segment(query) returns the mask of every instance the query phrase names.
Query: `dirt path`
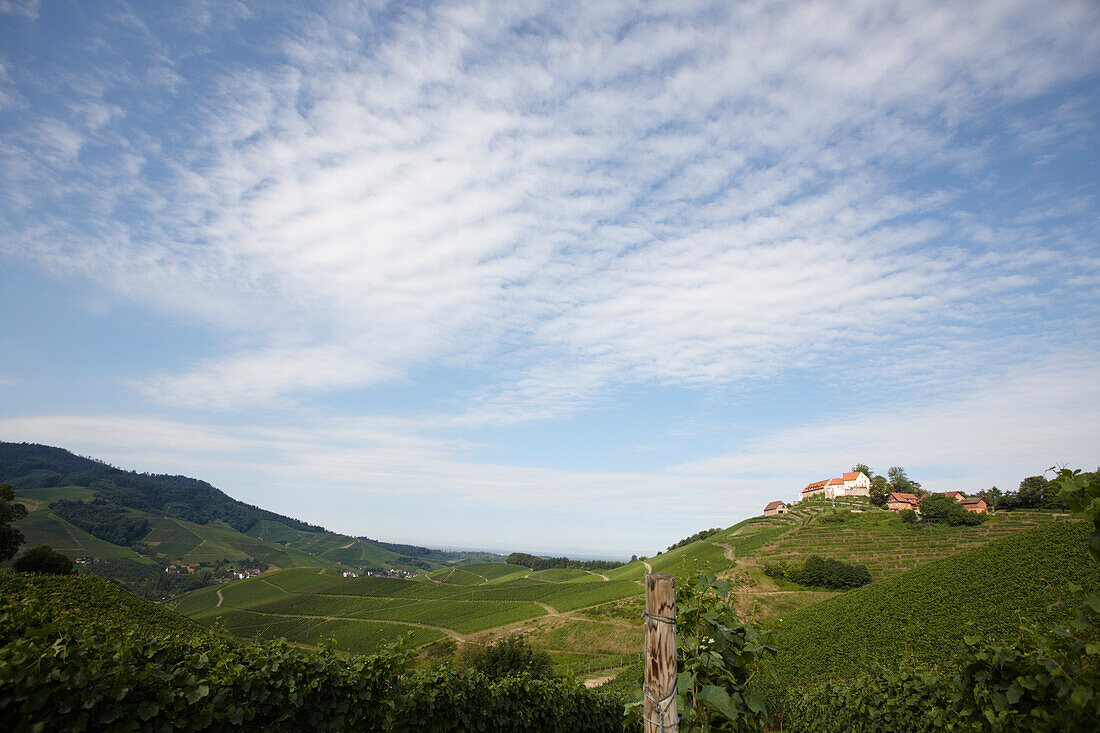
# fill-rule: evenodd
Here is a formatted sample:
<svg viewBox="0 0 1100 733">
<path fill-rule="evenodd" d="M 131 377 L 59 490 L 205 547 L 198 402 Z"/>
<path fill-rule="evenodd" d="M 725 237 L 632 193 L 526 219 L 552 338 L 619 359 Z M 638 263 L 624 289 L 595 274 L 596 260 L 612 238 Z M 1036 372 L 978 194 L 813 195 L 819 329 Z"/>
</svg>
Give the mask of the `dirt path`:
<svg viewBox="0 0 1100 733">
<path fill-rule="evenodd" d="M 562 614 L 556 609 L 548 604 L 536 601 L 536 603 L 544 608 L 550 615 L 555 616 L 562 616 Z"/>
<path fill-rule="evenodd" d="M 337 549 L 348 549 L 352 547 L 356 543 L 353 541 Z"/>
<path fill-rule="evenodd" d="M 217 589 L 216 592 L 217 602 L 214 608 L 221 607 L 224 599 L 222 593 L 221 589 Z"/>
<path fill-rule="evenodd" d="M 643 560 L 642 563 L 646 568 L 648 574 L 652 574 L 653 572 L 652 567 L 649 562 Z"/>
<path fill-rule="evenodd" d="M 584 680 L 584 685 L 588 690 L 602 685 L 615 679 L 615 675 L 605 675 L 603 676 L 595 677 Z"/>
<path fill-rule="evenodd" d="M 599 573 L 594 572 L 589 570 L 587 573 L 602 578 L 605 582 L 610 582 L 610 578 L 606 575 Z"/>
<path fill-rule="evenodd" d="M 731 562 L 735 562 L 733 547 L 724 543 L 712 542 L 713 545 L 723 548 L 726 559 Z"/>
</svg>

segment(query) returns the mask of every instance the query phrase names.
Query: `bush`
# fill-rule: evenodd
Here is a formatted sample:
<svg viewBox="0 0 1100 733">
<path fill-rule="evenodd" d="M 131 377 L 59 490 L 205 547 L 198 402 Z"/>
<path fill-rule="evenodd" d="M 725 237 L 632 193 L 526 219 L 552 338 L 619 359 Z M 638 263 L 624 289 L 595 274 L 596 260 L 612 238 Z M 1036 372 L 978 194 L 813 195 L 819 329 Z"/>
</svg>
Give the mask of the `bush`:
<svg viewBox="0 0 1100 733">
<path fill-rule="evenodd" d="M 31 549 L 13 561 L 12 566 L 15 571 L 43 575 L 63 575 L 75 573 L 74 564 L 70 558 L 53 550 L 48 544 L 42 544 Z"/>
<path fill-rule="evenodd" d="M 793 569 L 787 573 L 787 577 L 794 582 L 808 586 L 819 586 L 831 589 L 846 589 L 859 587 L 871 582 L 871 575 L 865 566 L 846 563 L 838 560 L 825 558 L 815 555 L 810 555 L 802 567 Z"/>
<path fill-rule="evenodd" d="M 942 523 L 952 526 L 964 525 L 969 526 L 978 526 L 985 520 L 985 516 L 968 511 L 952 498 L 939 494 L 926 496 L 921 503 L 921 512 L 923 520 L 930 523 Z"/>
<path fill-rule="evenodd" d="M 778 579 L 784 579 L 788 577 L 789 569 L 785 561 L 782 560 L 778 561 L 766 561 L 764 565 L 764 572 L 766 576 Z"/>
<path fill-rule="evenodd" d="M 499 639 L 491 645 L 481 646 L 469 645 L 464 648 L 460 657 L 460 665 L 467 669 L 474 669 L 490 678 L 496 679 L 526 675 L 535 678 L 547 678 L 552 676 L 552 660 L 546 652 L 535 649 L 518 634 Z"/>
<path fill-rule="evenodd" d="M 910 509 L 904 509 L 899 512 L 899 517 L 904 524 L 915 525 L 918 520 L 918 516 L 914 510 Z"/>
<path fill-rule="evenodd" d="M 851 510 L 835 510 L 830 513 L 822 513 L 819 518 L 819 521 L 825 523 L 842 523 L 847 521 L 852 515 Z"/>
</svg>

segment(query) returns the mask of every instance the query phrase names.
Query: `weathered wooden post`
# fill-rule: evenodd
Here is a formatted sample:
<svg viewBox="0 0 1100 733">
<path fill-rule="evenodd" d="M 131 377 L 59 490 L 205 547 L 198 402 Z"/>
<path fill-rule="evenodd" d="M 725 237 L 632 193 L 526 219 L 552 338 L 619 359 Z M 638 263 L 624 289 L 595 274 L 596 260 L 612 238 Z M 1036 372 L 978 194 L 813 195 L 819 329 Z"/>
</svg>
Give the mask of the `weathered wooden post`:
<svg viewBox="0 0 1100 733">
<path fill-rule="evenodd" d="M 645 576 L 646 600 L 645 612 L 644 669 L 644 733 L 678 733 L 678 709 L 676 693 L 677 669 L 675 576 L 666 574 L 649 574 Z"/>
</svg>

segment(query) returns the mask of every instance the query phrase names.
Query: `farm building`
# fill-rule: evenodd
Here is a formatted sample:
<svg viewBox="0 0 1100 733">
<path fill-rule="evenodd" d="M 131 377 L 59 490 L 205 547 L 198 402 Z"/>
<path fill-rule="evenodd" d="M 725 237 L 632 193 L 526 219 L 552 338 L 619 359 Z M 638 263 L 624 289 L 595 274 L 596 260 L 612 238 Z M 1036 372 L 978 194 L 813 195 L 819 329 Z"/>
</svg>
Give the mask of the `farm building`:
<svg viewBox="0 0 1100 733">
<path fill-rule="evenodd" d="M 871 484 L 870 479 L 862 472 L 843 473 L 842 476 L 809 483 L 801 492 L 801 498 L 808 498 L 812 496 L 821 495 L 831 499 L 842 496 L 868 496 Z"/>
<path fill-rule="evenodd" d="M 784 514 L 788 511 L 787 506 L 782 500 L 775 500 L 766 505 L 764 512 L 764 516 L 775 516 Z"/>
<path fill-rule="evenodd" d="M 982 514 L 988 513 L 988 506 L 986 502 L 979 497 L 968 497 L 960 500 L 960 502 L 964 509 L 971 512 Z"/>
<path fill-rule="evenodd" d="M 915 495 L 908 493 L 895 493 L 890 494 L 887 499 L 886 508 L 892 511 L 901 511 L 908 509 L 919 512 L 920 501 Z"/>
</svg>

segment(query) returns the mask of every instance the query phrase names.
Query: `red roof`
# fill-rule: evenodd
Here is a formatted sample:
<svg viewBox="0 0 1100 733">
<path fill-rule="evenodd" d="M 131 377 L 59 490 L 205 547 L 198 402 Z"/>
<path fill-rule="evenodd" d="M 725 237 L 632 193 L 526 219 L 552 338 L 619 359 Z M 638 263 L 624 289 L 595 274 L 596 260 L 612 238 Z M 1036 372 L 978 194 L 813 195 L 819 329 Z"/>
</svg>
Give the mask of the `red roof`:
<svg viewBox="0 0 1100 733">
<path fill-rule="evenodd" d="M 842 478 L 833 478 L 828 481 L 828 485 L 843 485 L 844 481 Z"/>
<path fill-rule="evenodd" d="M 958 496 L 966 496 L 960 491 L 954 490 L 943 493 L 945 494 L 943 495 L 951 498 L 954 498 Z"/>
<path fill-rule="evenodd" d="M 984 504 L 985 503 L 983 499 L 979 497 L 967 497 L 962 500 L 961 504 L 967 505 L 965 504 L 975 505 L 980 503 Z"/>
<path fill-rule="evenodd" d="M 765 511 L 769 511 L 776 508 L 780 506 L 786 506 L 784 502 L 780 500 L 775 500 L 766 505 Z"/>
<path fill-rule="evenodd" d="M 915 495 L 907 493 L 895 493 L 890 494 L 888 498 L 888 502 L 900 502 L 914 504 L 920 503 Z"/>
<path fill-rule="evenodd" d="M 861 472 L 851 472 L 849 473 L 843 473 L 843 481 L 853 481 L 857 479 Z"/>
</svg>

